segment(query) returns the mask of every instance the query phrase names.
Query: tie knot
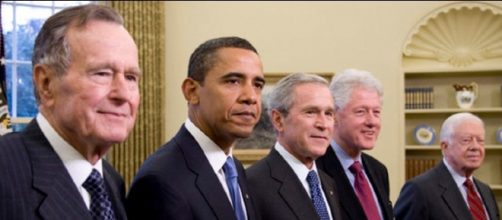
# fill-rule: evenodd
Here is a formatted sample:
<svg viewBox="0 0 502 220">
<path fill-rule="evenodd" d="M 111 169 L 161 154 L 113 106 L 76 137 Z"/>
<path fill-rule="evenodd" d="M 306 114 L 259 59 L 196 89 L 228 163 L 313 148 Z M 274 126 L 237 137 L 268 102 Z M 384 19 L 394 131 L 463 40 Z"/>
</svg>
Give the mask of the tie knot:
<svg viewBox="0 0 502 220">
<path fill-rule="evenodd" d="M 473 187 L 473 182 L 468 178 L 467 177 L 465 183 L 464 181 L 464 186 L 465 186 L 470 189 L 474 188 Z"/>
<path fill-rule="evenodd" d="M 360 173 L 362 171 L 362 167 L 360 162 L 359 161 L 355 161 L 349 168 L 350 171 L 354 174 Z"/>
<path fill-rule="evenodd" d="M 311 187 L 314 186 L 318 186 L 318 180 L 316 172 L 313 170 L 309 172 L 307 176 L 307 181 Z"/>
<path fill-rule="evenodd" d="M 233 157 L 228 156 L 226 161 L 223 167 L 223 169 L 227 178 L 234 178 L 238 176 L 234 161 L 232 158 Z"/>
<path fill-rule="evenodd" d="M 99 193 L 103 193 L 101 192 L 104 191 L 103 179 L 100 174 L 96 169 L 93 169 L 91 173 L 88 177 L 83 184 L 83 187 L 91 194 L 93 194 L 97 192 Z"/>
</svg>

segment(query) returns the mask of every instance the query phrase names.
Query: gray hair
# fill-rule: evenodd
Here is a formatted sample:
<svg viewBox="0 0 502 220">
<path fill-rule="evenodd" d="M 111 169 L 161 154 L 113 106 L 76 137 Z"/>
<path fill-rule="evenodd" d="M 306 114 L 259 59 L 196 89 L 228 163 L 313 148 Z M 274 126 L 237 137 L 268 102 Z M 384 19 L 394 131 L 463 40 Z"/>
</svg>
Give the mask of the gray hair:
<svg viewBox="0 0 502 220">
<path fill-rule="evenodd" d="M 471 113 L 465 112 L 460 112 L 462 113 L 457 113 L 450 116 L 443 122 L 440 133 L 440 141 L 451 142 L 453 136 L 455 132 L 455 128 L 461 123 L 466 121 L 470 121 L 478 123 L 484 127 L 484 122 L 477 116 Z"/>
<path fill-rule="evenodd" d="M 286 117 L 294 101 L 294 88 L 299 85 L 303 84 L 312 83 L 319 84 L 328 87 L 328 81 L 320 76 L 314 74 L 304 73 L 293 73 L 283 78 L 277 83 L 273 89 L 268 95 L 267 100 L 268 98 L 268 114 L 270 115 L 273 109 L 278 111 Z"/>
<path fill-rule="evenodd" d="M 368 89 L 373 90 L 377 92 L 380 99 L 380 103 L 384 102 L 383 101 L 383 89 L 382 85 L 379 80 L 374 77 L 370 72 L 362 70 L 352 69 L 347 69 L 335 74 L 335 75 L 332 79 L 330 86 L 330 90 L 332 94 L 336 98 L 334 101 L 336 110 L 340 110 L 344 108 L 350 100 L 351 95 L 354 88 L 361 87 Z"/>
<path fill-rule="evenodd" d="M 68 41 L 66 35 L 70 27 L 74 27 L 81 28 L 91 21 L 104 21 L 123 25 L 124 21 L 121 15 L 109 6 L 92 4 L 85 5 L 66 8 L 48 18 L 45 22 L 36 38 L 33 51 L 32 62 L 32 66 L 40 64 L 46 65 L 53 69 L 58 76 L 64 75 L 71 61 L 71 49 Z M 38 103 L 41 100 L 35 87 L 35 94 Z"/>
</svg>

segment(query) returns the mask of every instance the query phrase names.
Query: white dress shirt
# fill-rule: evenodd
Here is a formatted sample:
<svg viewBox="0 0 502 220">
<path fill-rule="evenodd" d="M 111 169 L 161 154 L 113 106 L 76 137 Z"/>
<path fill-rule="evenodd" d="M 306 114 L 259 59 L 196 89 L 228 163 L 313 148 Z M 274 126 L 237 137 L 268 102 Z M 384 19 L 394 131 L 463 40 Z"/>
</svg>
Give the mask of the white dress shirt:
<svg viewBox="0 0 502 220">
<path fill-rule="evenodd" d="M 302 184 L 305 190 L 309 196 L 309 198 L 312 198 L 310 190 L 310 187 L 307 181 L 307 176 L 310 171 L 314 170 L 316 173 L 319 180 L 320 185 L 321 183 L 317 168 L 314 160 L 313 164 L 312 169 L 309 170 L 304 164 L 286 150 L 280 143 L 276 142 L 275 146 L 274 147 L 277 151 L 285 160 L 292 169 Z M 330 218 L 332 220 L 333 218 L 331 213 L 330 206 L 327 200 L 324 190 L 322 190 L 322 186 L 319 186 L 325 204 Z"/>
<path fill-rule="evenodd" d="M 64 140 L 54 129 L 49 123 L 45 117 L 41 113 L 37 113 L 36 120 L 42 132 L 47 139 L 54 150 L 59 157 L 62 161 L 65 167 L 82 197 L 88 209 L 90 209 L 90 195 L 87 191 L 82 185 L 91 173 L 93 169 L 96 169 L 100 174 L 103 178 L 102 165 L 102 161 L 100 158 L 94 166 L 88 161 L 73 147 Z"/>
<path fill-rule="evenodd" d="M 225 174 L 223 170 L 224 165 L 228 156 L 224 151 L 197 127 L 193 123 L 190 119 L 187 119 L 184 124 L 189 133 L 192 135 L 203 151 L 211 166 L 214 172 L 218 178 L 231 204 L 233 205 L 231 197 L 226 181 Z M 247 220 L 247 213 L 242 195 L 242 192 L 239 192 L 240 197 L 243 208 L 244 213 Z M 229 155 L 232 156 L 232 147 L 229 151 Z M 243 178 L 242 176 L 238 178 Z"/>
<path fill-rule="evenodd" d="M 331 145 L 335 153 L 335 154 L 341 163 L 344 171 L 354 191 L 355 191 L 355 177 L 353 173 L 349 170 L 350 166 L 356 161 L 360 162 L 363 168 L 363 172 L 367 180 L 373 195 L 373 198 L 378 208 L 378 212 L 381 220 L 382 218 L 383 220 L 382 209 L 379 203 L 377 195 L 368 176 L 365 171 L 363 162 L 361 158 L 361 154 L 357 155 L 358 156 L 354 159 L 352 158 L 336 143 L 334 139 L 331 143 Z"/>
</svg>

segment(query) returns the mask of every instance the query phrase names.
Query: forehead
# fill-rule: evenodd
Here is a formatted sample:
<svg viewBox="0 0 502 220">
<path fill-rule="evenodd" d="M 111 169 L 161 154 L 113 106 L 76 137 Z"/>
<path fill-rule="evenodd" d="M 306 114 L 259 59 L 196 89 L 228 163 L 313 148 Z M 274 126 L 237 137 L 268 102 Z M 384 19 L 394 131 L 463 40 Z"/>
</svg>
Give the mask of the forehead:
<svg viewBox="0 0 502 220">
<path fill-rule="evenodd" d="M 326 107 L 330 107 L 334 108 L 333 99 L 330 92 L 328 87 L 319 83 L 305 83 L 294 86 L 294 92 L 294 105 L 302 106 L 307 105 L 312 105 Z"/>
<path fill-rule="evenodd" d="M 377 91 L 372 89 L 368 89 L 363 87 L 356 87 L 352 89 L 352 90 L 349 102 L 348 101 L 347 106 L 356 107 L 360 107 L 379 108 L 381 107 L 381 103 L 380 98 Z"/>
<path fill-rule="evenodd" d="M 460 122 L 454 127 L 455 134 L 459 136 L 466 135 L 484 135 L 485 132 L 483 127 L 482 124 L 472 120 L 469 120 Z"/>
</svg>

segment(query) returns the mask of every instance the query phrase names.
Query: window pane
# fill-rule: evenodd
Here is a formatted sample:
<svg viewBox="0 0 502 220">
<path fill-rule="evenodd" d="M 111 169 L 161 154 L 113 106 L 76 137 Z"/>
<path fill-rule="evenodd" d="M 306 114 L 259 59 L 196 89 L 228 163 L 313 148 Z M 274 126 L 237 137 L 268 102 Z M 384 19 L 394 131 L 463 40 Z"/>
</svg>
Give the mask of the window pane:
<svg viewBox="0 0 502 220">
<path fill-rule="evenodd" d="M 32 5 L 41 6 L 52 6 L 52 1 L 16 1 L 19 3 Z"/>
<path fill-rule="evenodd" d="M 2 4 L 1 17 L 2 15 L 2 25 L 4 37 L 5 56 L 6 59 L 12 59 L 12 48 L 13 40 L 12 42 L 13 35 L 12 31 L 13 27 L 13 11 L 12 6 L 4 4 Z"/>
<path fill-rule="evenodd" d="M 13 100 L 12 99 L 12 82 L 13 80 L 12 65 L 11 63 L 7 63 L 6 66 L 6 85 L 7 89 L 6 93 L 8 105 L 10 115 L 13 116 L 13 105 L 11 104 Z"/>
<path fill-rule="evenodd" d="M 25 64 L 18 65 L 17 72 L 18 77 L 17 82 L 17 117 L 34 117 L 38 111 L 35 98 L 33 92 L 32 73 L 32 69 L 31 65 Z"/>
<path fill-rule="evenodd" d="M 32 52 L 35 39 L 37 34 L 41 28 L 45 19 L 51 15 L 51 10 L 44 8 L 39 8 L 25 7 L 19 6 L 16 11 L 17 25 L 17 60 L 27 61 L 31 61 Z M 25 16 L 29 14 L 31 16 Z"/>
</svg>

